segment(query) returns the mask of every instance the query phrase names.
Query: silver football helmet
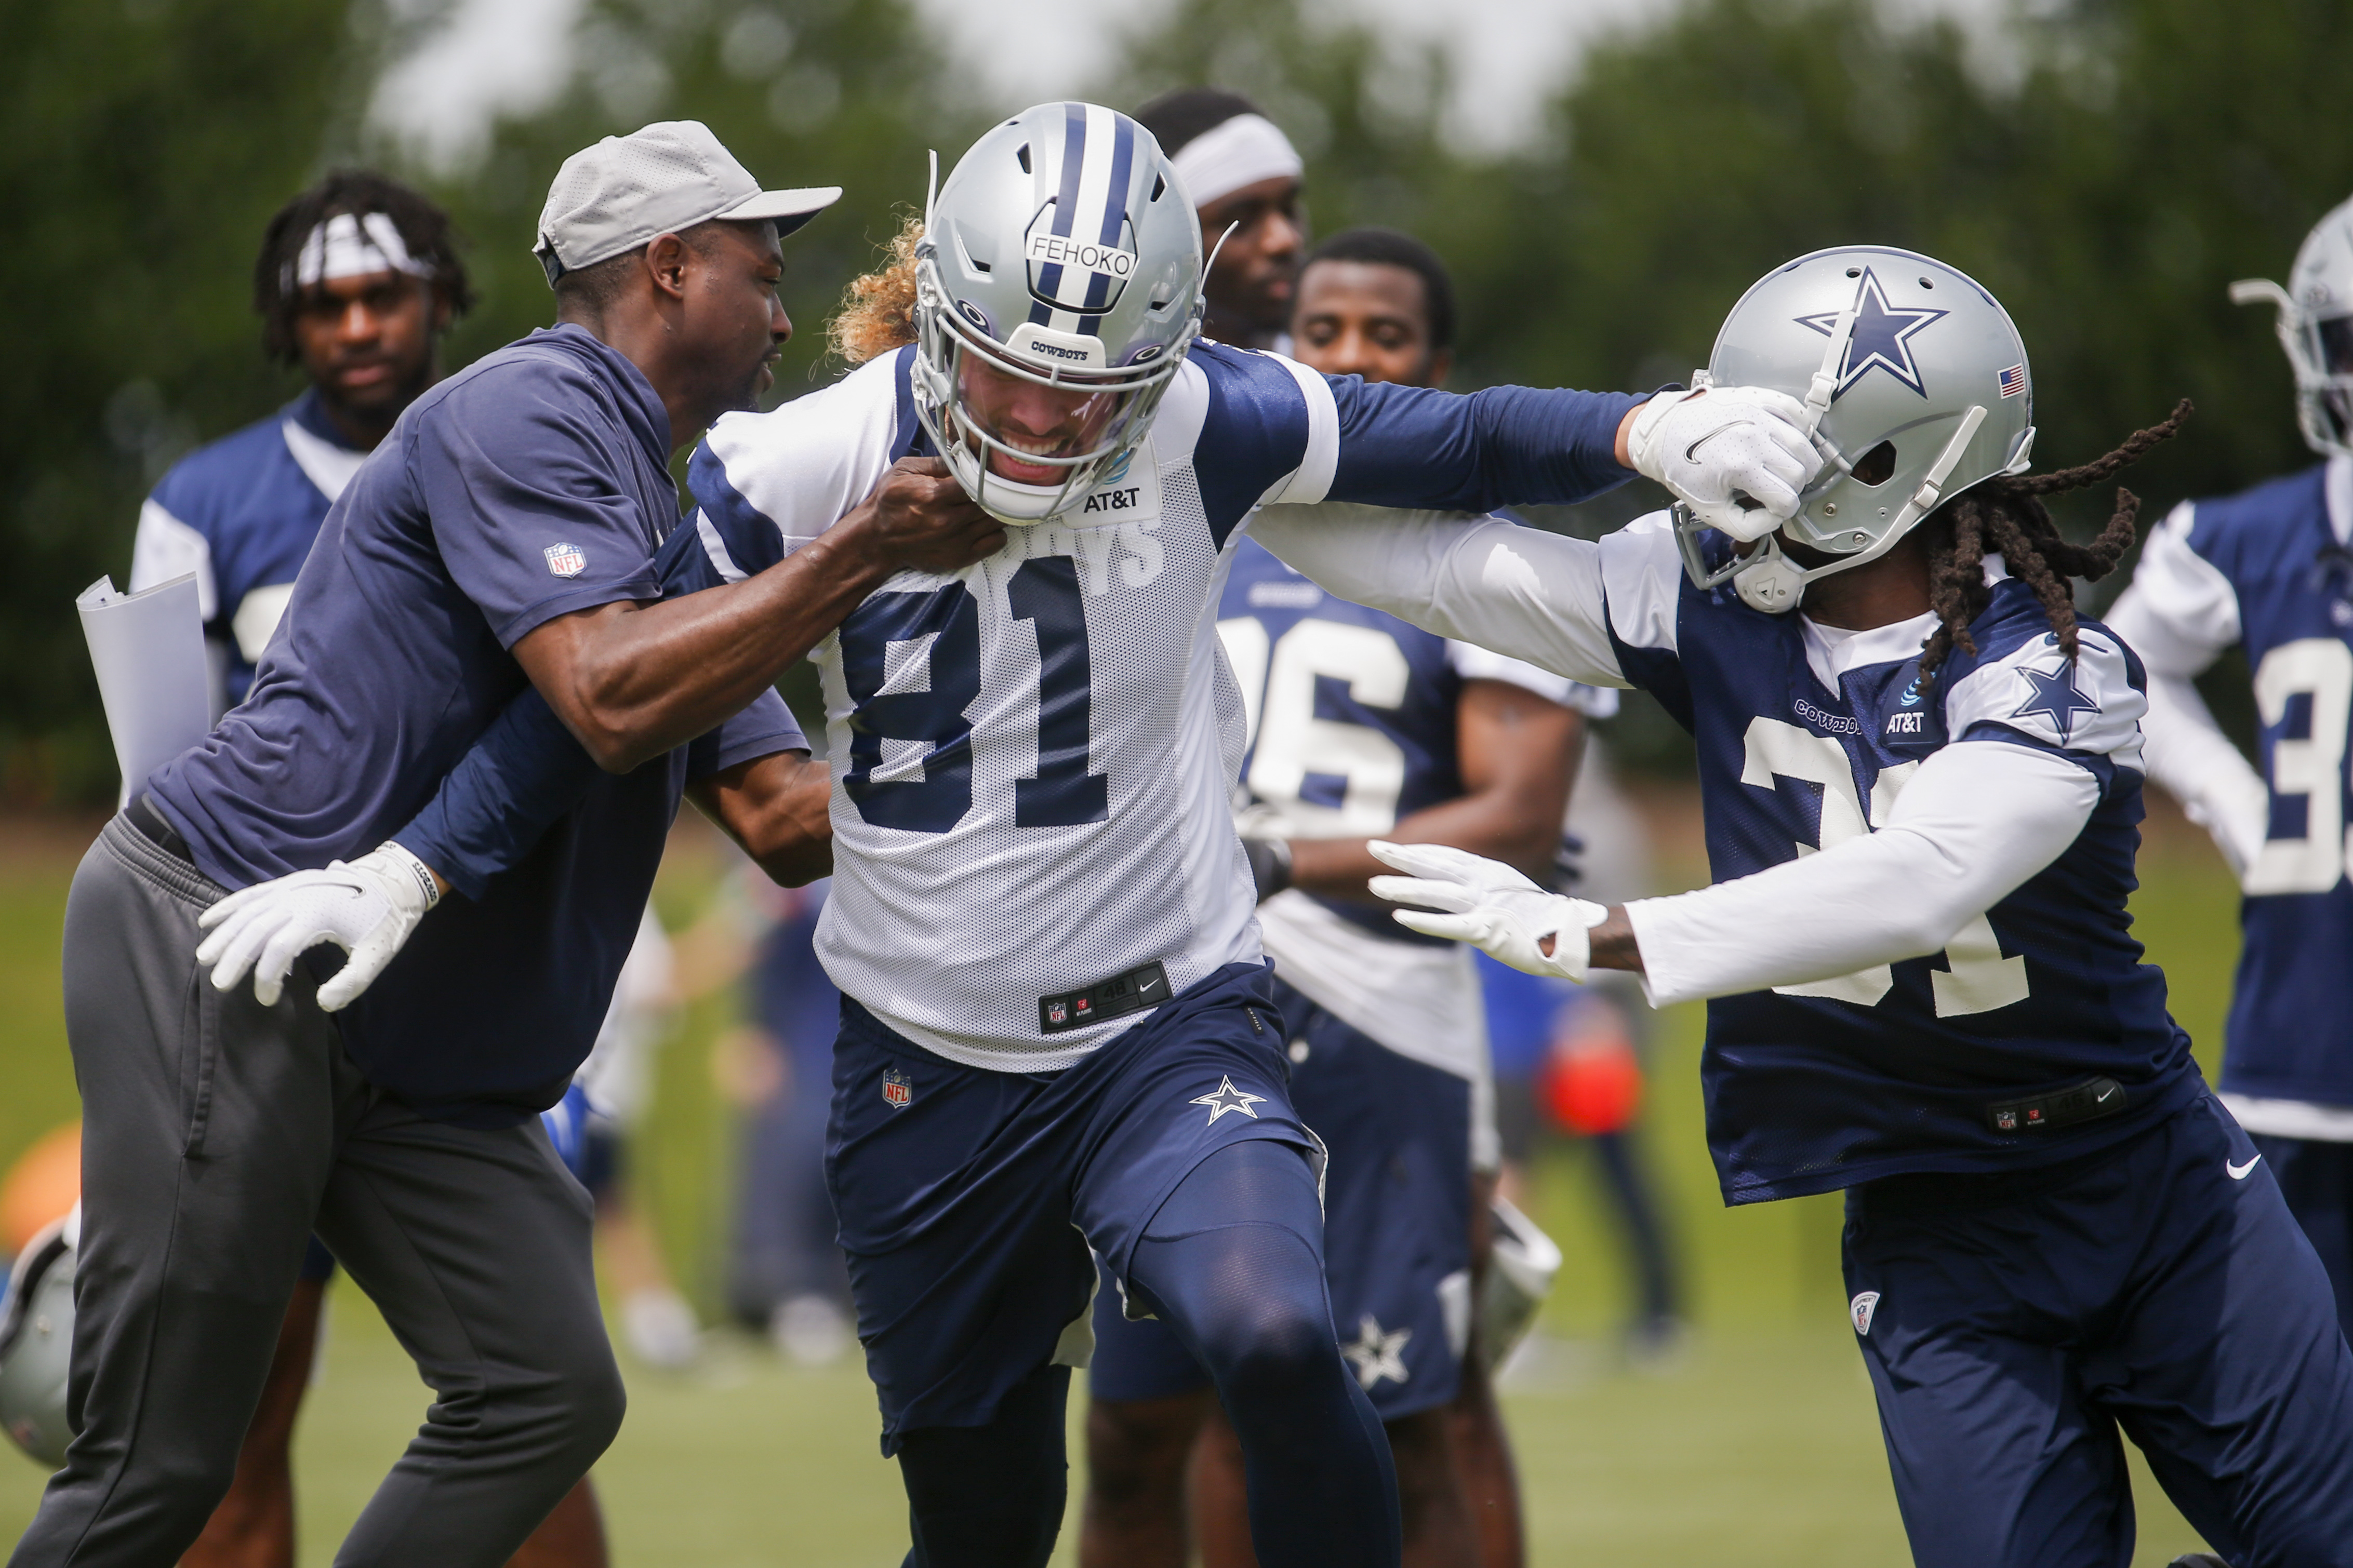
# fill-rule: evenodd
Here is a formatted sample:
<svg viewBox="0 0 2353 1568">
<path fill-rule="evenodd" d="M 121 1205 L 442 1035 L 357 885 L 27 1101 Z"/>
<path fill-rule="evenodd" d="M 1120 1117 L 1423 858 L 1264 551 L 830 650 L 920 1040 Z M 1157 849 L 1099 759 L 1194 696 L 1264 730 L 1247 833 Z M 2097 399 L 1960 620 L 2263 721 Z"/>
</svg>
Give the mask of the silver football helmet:
<svg viewBox="0 0 2353 1568">
<path fill-rule="evenodd" d="M 1808 582 L 1876 560 L 1946 499 L 1989 479 L 2026 468 L 2033 439 L 2031 376 L 2021 338 L 2001 305 L 1970 278 L 1932 258 L 1893 247 L 1856 247 L 1819 251 L 1787 264 L 1753 285 L 1725 321 L 1701 384 L 1774 388 L 1804 401 L 1810 435 L 1826 460 L 1788 524 L 1746 553 L 1721 549 L 1723 539 L 1680 504 L 1673 510 L 1678 539 L 1691 580 L 1704 589 L 1731 580 L 1743 602 L 1772 614 L 1795 609 Z M 1781 549 L 1782 537 L 1833 558 L 1821 565 L 1803 566 Z"/>
<path fill-rule="evenodd" d="M 68 1383 L 75 1318 L 73 1292 L 80 1216 L 79 1205 L 69 1215 L 38 1231 L 16 1259 L 0 1308 L 0 1427 L 32 1458 L 53 1468 L 61 1465 L 73 1434 L 67 1416 Z"/>
<path fill-rule="evenodd" d="M 1193 205 L 1152 135 L 1129 117 L 1096 105 L 1064 101 L 1036 106 L 990 130 L 967 152 L 928 203 L 924 235 L 917 251 L 917 353 L 912 384 L 917 416 L 970 496 L 1008 524 L 1039 523 L 1078 509 L 1095 487 L 1123 471 L 1201 327 L 1203 257 Z M 995 470 L 1007 468 L 1038 476 L 1025 482 Z"/>
<path fill-rule="evenodd" d="M 2300 427 L 2312 448 L 2323 456 L 2353 456 L 2353 199 L 2325 215 L 2299 247 L 2287 288 L 2263 279 L 2232 283 L 2229 296 L 2235 303 L 2274 303 L 2277 308 L 2276 331 L 2295 374 Z"/>
</svg>

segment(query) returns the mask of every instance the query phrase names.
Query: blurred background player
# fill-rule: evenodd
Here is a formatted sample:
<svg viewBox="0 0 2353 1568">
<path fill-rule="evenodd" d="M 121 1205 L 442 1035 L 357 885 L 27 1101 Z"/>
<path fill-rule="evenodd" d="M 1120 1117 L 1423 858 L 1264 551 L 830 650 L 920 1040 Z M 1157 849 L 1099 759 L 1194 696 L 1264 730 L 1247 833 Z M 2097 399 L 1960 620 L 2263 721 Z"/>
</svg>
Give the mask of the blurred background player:
<svg viewBox="0 0 2353 1568">
<path fill-rule="evenodd" d="M 1397 1466 L 1407 1563 L 1504 1567 L 1522 1558 L 1516 1489 L 1499 1415 L 1479 1359 L 1469 1354 L 1475 1232 L 1482 1232 L 1498 1157 L 1479 981 L 1467 955 L 1403 931 L 1365 889 L 1378 869 L 1363 841 L 1386 835 L 1454 844 L 1548 872 L 1584 735 L 1583 715 L 1614 712 L 1617 696 L 1417 629 L 1389 616 L 1335 600 L 1245 539 L 1223 593 L 1219 630 L 1242 690 L 1250 741 L 1241 777 L 1265 950 L 1277 965 L 1276 997 L 1291 1029 L 1292 1093 L 1303 1118 L 1330 1146 L 1325 1230 L 1331 1299 L 1345 1354 L 1387 1428 Z M 1082 1561 L 1092 1565 L 1183 1563 L 1187 1458 L 1192 1458 L 1203 1559 L 1214 1568 L 1250 1563 L 1240 1447 L 1200 1368 L 1162 1322 L 1126 1321 L 1111 1289 L 1098 1294 L 1089 1422 L 1090 1479 Z M 1455 310 L 1450 275 L 1428 246 L 1393 230 L 1356 229 L 1331 237 L 1303 268 L 1293 332 L 1296 357 L 1321 373 L 1409 385 L 1440 385 L 1451 365 Z M 1454 1441 L 1458 1412 L 1470 1442 Z"/>
<path fill-rule="evenodd" d="M 800 1364 L 825 1364 L 839 1358 L 850 1342 L 848 1272 L 834 1235 L 833 1209 L 825 1189 L 824 1159 L 833 1041 L 839 1027 L 840 998 L 815 952 L 815 936 L 830 879 L 796 889 L 771 889 L 746 880 L 745 891 L 765 918 L 748 963 L 752 1024 L 735 1037 L 733 1081 L 747 1110 L 734 1248 L 728 1286 L 731 1309 L 742 1321 L 764 1328 L 780 1352 Z"/>
<path fill-rule="evenodd" d="M 132 592 L 194 573 L 214 674 L 216 715 L 242 700 L 329 508 L 407 405 L 439 377 L 439 340 L 474 299 L 448 216 L 423 195 L 379 174 L 356 170 L 338 173 L 293 198 L 270 221 L 254 272 L 254 301 L 270 357 L 302 370 L 310 384 L 302 395 L 273 415 L 188 454 L 165 474 L 142 509 L 133 545 Z"/>
<path fill-rule="evenodd" d="M 1176 167 L 1199 216 L 1204 256 L 1217 253 L 1205 282 L 1205 337 L 1238 346 L 1288 352 L 1295 288 L 1307 229 L 1301 200 L 1303 163 L 1285 135 L 1247 99 L 1221 89 L 1197 88 L 1172 91 L 1141 107 L 1134 118 L 1151 132 Z"/>
<path fill-rule="evenodd" d="M 1645 1098 L 1647 1058 L 1654 1014 L 1630 976 L 1599 972 L 1584 985 L 1523 973 L 1477 953 L 1493 1060 L 1501 1162 L 1496 1192 L 1508 1203 L 1527 1209 L 1541 1152 L 1565 1138 L 1587 1152 L 1621 1244 L 1633 1298 L 1622 1341 L 1627 1357 L 1639 1365 L 1659 1365 L 1683 1343 L 1683 1307 L 1678 1263 L 1664 1220 L 1665 1206 L 1636 1127 Z M 1622 903 L 1653 891 L 1648 826 L 1617 784 L 1602 736 L 1589 734 L 1573 787 L 1554 885 L 1596 902 Z M 1539 1371 L 1549 1342 L 1534 1335 L 1517 1363 Z"/>
<path fill-rule="evenodd" d="M 2242 879 L 2243 941 L 2227 1026 L 2221 1097 L 2261 1152 L 2329 1273 L 2342 1323 L 2353 1333 L 2353 1016 L 2342 990 L 2353 941 L 2353 889 L 2348 884 L 2346 750 L 2353 692 L 2353 201 L 2326 216 L 2301 246 L 2286 289 L 2267 281 L 2234 284 L 2233 300 L 2277 305 L 2279 335 L 2294 370 L 2302 432 L 2323 462 L 2229 498 L 2182 503 L 2153 534 L 2109 621 L 2147 666 L 2149 710 L 2143 721 L 2149 773 L 2207 829 Z M 2191 682 L 2233 644 L 2244 647 L 2260 723 L 2260 774 L 2219 728 Z"/>
</svg>

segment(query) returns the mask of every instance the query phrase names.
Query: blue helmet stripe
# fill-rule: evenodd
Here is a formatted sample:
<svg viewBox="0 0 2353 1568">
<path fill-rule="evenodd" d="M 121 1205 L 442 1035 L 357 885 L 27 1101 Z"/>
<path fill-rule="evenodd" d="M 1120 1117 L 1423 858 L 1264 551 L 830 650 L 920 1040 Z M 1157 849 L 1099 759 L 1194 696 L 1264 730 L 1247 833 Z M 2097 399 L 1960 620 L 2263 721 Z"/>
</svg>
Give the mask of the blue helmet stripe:
<svg viewBox="0 0 2353 1568">
<path fill-rule="evenodd" d="M 1071 233 L 1084 163 L 1086 137 L 1086 111 L 1084 104 L 1066 103 L 1066 138 L 1051 231 L 1055 236 L 1067 237 Z M 1056 262 L 1039 268 L 1036 291 L 1049 300 L 1060 300 L 1064 268 Z M 1032 320 L 1042 325 L 1047 321 L 1033 310 Z"/>
<path fill-rule="evenodd" d="M 1134 161 L 1135 125 L 1127 116 L 1113 114 L 1115 134 L 1113 161 L 1099 241 L 1104 247 L 1116 247 L 1120 242 L 1122 226 L 1126 216 L 1126 201 Z"/>
</svg>

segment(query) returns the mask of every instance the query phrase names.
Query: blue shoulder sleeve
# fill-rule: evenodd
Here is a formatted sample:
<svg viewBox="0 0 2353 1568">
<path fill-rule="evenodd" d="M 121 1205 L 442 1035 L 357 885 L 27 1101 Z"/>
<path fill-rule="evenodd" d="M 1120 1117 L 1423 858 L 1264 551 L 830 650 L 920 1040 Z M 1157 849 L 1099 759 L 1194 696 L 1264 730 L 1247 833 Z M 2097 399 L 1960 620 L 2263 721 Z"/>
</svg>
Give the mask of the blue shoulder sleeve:
<svg viewBox="0 0 2353 1568">
<path fill-rule="evenodd" d="M 1338 448 L 1329 496 L 1335 500 L 1386 506 L 1484 512 L 1510 504 L 1570 503 L 1599 494 L 1634 477 L 1615 458 L 1616 433 L 1627 411 L 1644 400 L 1633 395 L 1497 386 L 1467 395 L 1388 384 L 1370 384 L 1354 376 L 1328 378 L 1338 413 Z"/>
<path fill-rule="evenodd" d="M 1300 384 L 1277 359 L 1216 344 L 1197 344 L 1190 355 L 1205 373 L 1208 401 L 1195 453 L 1195 474 L 1214 540 L 1221 548 L 1232 531 L 1275 483 L 1300 468 L 1309 450 L 1310 417 Z"/>
<path fill-rule="evenodd" d="M 533 688 L 527 687 L 500 714 L 443 781 L 431 803 L 392 837 L 470 899 L 480 899 L 491 877 L 520 862 L 552 825 L 576 805 L 600 770 Z M 773 692 L 692 746 L 689 777 L 705 776 L 754 756 L 807 745 Z M 674 529 L 657 553 L 654 563 L 666 599 L 720 584 L 721 579 L 691 523 Z"/>
</svg>

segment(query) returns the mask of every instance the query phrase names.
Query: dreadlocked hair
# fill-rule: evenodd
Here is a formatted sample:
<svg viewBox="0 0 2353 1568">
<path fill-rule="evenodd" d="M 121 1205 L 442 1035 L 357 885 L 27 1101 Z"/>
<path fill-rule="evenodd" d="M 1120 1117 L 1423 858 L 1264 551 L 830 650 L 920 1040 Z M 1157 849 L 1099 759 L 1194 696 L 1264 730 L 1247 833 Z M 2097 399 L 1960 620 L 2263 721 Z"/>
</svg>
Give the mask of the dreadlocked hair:
<svg viewBox="0 0 2353 1568">
<path fill-rule="evenodd" d="M 475 297 L 459 252 L 459 237 L 448 213 L 419 192 L 373 170 L 338 170 L 291 199 L 269 221 L 254 270 L 254 309 L 262 317 L 265 350 L 274 360 L 291 364 L 300 357 L 294 325 L 306 292 L 293 281 L 299 254 L 314 229 L 330 219 L 344 213 L 362 219 L 370 214 L 382 214 L 392 223 L 413 259 L 430 268 L 430 283 L 456 316 L 470 309 Z"/>
<path fill-rule="evenodd" d="M 916 248 L 923 235 L 923 219 L 910 213 L 885 248 L 890 260 L 881 268 L 853 279 L 845 291 L 841 306 L 827 327 L 831 352 L 854 366 L 918 341 L 914 311 L 917 299 Z"/>
<path fill-rule="evenodd" d="M 1977 650 L 1969 627 L 1990 599 L 1981 563 L 1989 550 L 2000 554 L 2010 574 L 2027 584 L 2041 603 L 2064 657 L 2072 663 L 2078 655 L 2078 633 L 2070 578 L 2098 581 L 2110 572 L 2137 538 L 2138 497 L 2119 486 L 2113 513 L 2102 533 L 2088 544 L 2079 545 L 2063 539 L 2040 498 L 2101 483 L 2175 435 L 2194 410 L 2190 400 L 2182 398 L 2166 421 L 2137 431 L 2115 449 L 2087 465 L 2038 475 L 1995 478 L 1954 497 L 1927 524 L 1949 528 L 1951 545 L 1930 558 L 1930 602 L 1941 623 L 1923 649 L 1923 679 L 1929 679 L 1956 647 L 1973 655 Z"/>
</svg>

